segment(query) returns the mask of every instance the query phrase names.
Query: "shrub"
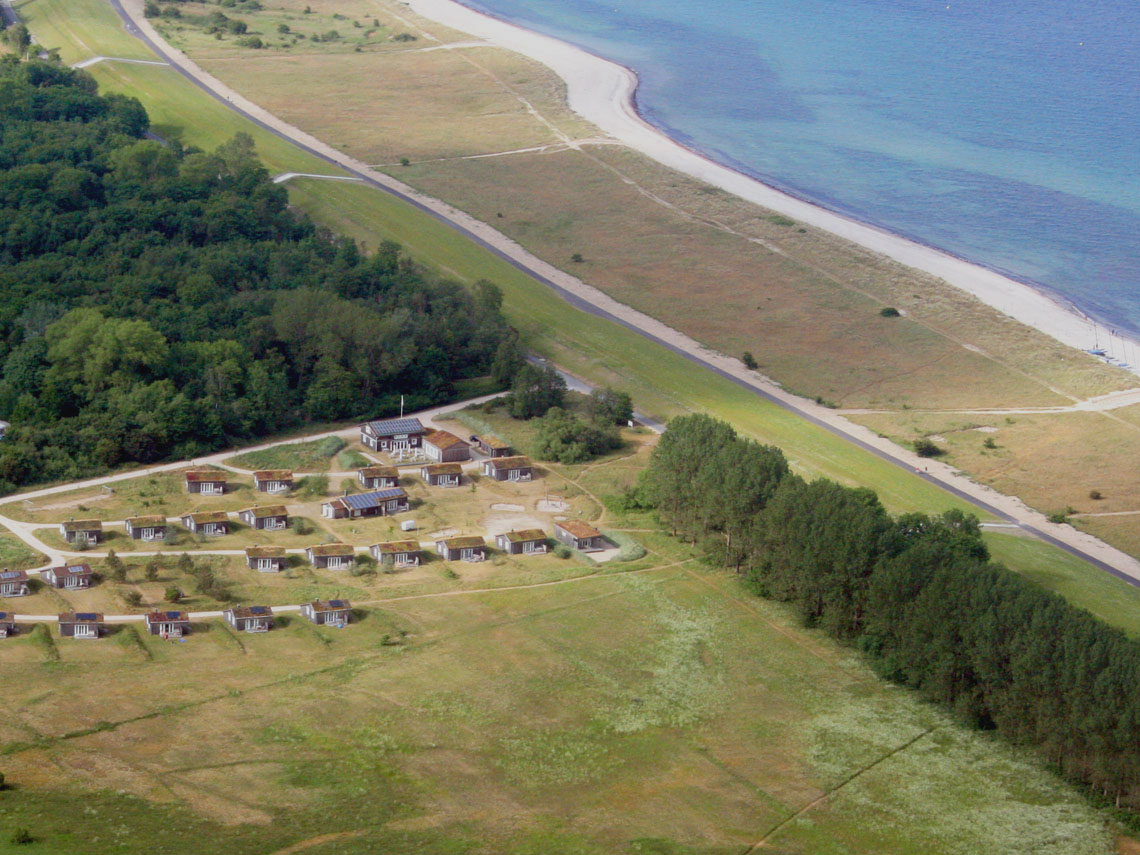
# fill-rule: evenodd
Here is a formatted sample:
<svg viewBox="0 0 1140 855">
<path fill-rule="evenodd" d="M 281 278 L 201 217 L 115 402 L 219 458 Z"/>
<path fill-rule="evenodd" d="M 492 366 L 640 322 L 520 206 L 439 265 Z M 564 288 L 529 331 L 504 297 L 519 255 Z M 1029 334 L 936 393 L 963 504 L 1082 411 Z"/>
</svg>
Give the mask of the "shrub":
<svg viewBox="0 0 1140 855">
<path fill-rule="evenodd" d="M 122 582 L 126 580 L 127 570 L 125 565 L 112 547 L 108 552 L 107 556 L 105 560 L 105 565 L 111 578 L 117 581 Z"/>
<path fill-rule="evenodd" d="M 123 598 L 127 605 L 131 607 L 138 607 L 142 602 L 142 596 L 140 592 L 136 590 L 130 590 L 125 593 Z"/>
<path fill-rule="evenodd" d="M 157 580 L 161 567 L 159 563 L 158 556 L 152 556 L 147 562 L 144 569 L 144 575 L 146 580 L 152 582 Z"/>
<path fill-rule="evenodd" d="M 164 599 L 168 602 L 174 604 L 180 602 L 184 595 L 181 589 L 174 585 L 172 585 L 167 587 L 164 593 Z"/>
<path fill-rule="evenodd" d="M 987 437 L 983 443 L 983 446 L 987 449 L 997 449 L 997 444 L 993 437 Z"/>
<path fill-rule="evenodd" d="M 409 42 L 417 40 L 417 37 L 409 33 L 403 32 L 395 34 L 391 37 L 393 41 L 402 42 Z"/>
<path fill-rule="evenodd" d="M 581 253 L 576 252 L 571 255 L 570 261 L 574 263 L 584 263 L 584 258 Z"/>
<path fill-rule="evenodd" d="M 410 159 L 407 157 L 400 157 L 400 165 L 406 167 L 410 165 Z"/>
<path fill-rule="evenodd" d="M 621 446 L 621 439 L 616 429 L 591 424 L 558 407 L 552 409 L 540 420 L 535 447 L 537 455 L 543 460 L 552 460 L 569 465 L 583 462 Z"/>
<path fill-rule="evenodd" d="M 290 29 L 289 25 L 283 23 L 278 25 L 277 32 L 281 34 L 286 34 L 290 33 Z"/>
<path fill-rule="evenodd" d="M 1057 524 L 1064 524 L 1068 522 L 1067 514 L 1063 512 L 1056 512 L 1048 515 L 1048 521 Z"/>
<path fill-rule="evenodd" d="M 746 368 L 753 370 L 758 369 L 758 363 L 753 354 L 749 351 L 745 351 L 742 355 L 742 361 Z"/>
<path fill-rule="evenodd" d="M 147 0 L 144 4 L 144 17 L 149 18 L 157 17 L 160 15 L 161 11 L 158 5 L 152 0 Z"/>
<path fill-rule="evenodd" d="M 897 308 L 891 307 L 886 307 L 881 309 L 879 314 L 883 317 L 888 318 L 899 317 L 901 314 Z"/>
<path fill-rule="evenodd" d="M 507 397 L 507 408 L 510 415 L 515 418 L 527 420 L 546 415 L 550 409 L 563 406 L 566 388 L 566 381 L 550 366 L 539 366 L 524 364 L 515 375 L 510 392 Z"/>
<path fill-rule="evenodd" d="M 601 389 L 596 389 L 592 391 L 587 403 L 587 410 L 592 420 L 601 425 L 608 425 L 627 424 L 633 417 L 632 401 L 629 394 L 608 387 Z"/>
<path fill-rule="evenodd" d="M 553 554 L 560 559 L 569 559 L 573 554 L 571 549 L 564 544 L 557 544 L 553 550 Z"/>
<path fill-rule="evenodd" d="M 30 832 L 27 828 L 21 827 L 15 830 L 10 838 L 10 842 L 15 845 L 24 845 L 33 843 L 34 839 Z"/>
<path fill-rule="evenodd" d="M 237 44 L 241 46 L 253 49 L 260 49 L 265 46 L 259 36 L 250 36 L 238 40 Z"/>
<path fill-rule="evenodd" d="M 937 457 L 945 454 L 945 450 L 940 447 L 928 438 L 925 437 L 915 440 L 913 445 L 915 453 L 921 457 L 928 458 Z"/>
<path fill-rule="evenodd" d="M 1089 497 L 1091 500 L 1098 501 L 1103 499 L 1103 494 L 1098 489 L 1094 489 L 1089 491 Z"/>
<path fill-rule="evenodd" d="M 291 518 L 290 524 L 296 534 L 303 536 L 311 534 L 314 530 L 310 521 L 303 517 L 297 516 Z"/>
</svg>

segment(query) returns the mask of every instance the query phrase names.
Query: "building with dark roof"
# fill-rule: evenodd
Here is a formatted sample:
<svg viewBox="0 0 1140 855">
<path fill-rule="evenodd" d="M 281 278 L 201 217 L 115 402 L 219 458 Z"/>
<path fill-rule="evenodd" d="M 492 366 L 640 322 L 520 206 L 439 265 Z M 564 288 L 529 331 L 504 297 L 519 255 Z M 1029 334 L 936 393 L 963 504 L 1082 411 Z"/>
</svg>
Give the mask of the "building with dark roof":
<svg viewBox="0 0 1140 855">
<path fill-rule="evenodd" d="M 92 639 L 97 638 L 104 632 L 103 614 L 91 612 L 69 612 L 59 614 L 58 619 L 61 637 Z"/>
<path fill-rule="evenodd" d="M 292 470 L 284 469 L 258 470 L 253 473 L 255 489 L 259 492 L 280 493 L 292 489 L 294 478 Z"/>
<path fill-rule="evenodd" d="M 29 592 L 28 576 L 26 571 L 17 571 L 5 570 L 0 573 L 0 597 L 19 597 L 26 596 Z"/>
<path fill-rule="evenodd" d="M 425 456 L 430 460 L 440 463 L 465 461 L 471 458 L 471 446 L 459 437 L 447 431 L 437 430 L 426 434 L 423 439 L 423 447 Z"/>
<path fill-rule="evenodd" d="M 437 553 L 446 560 L 451 561 L 458 560 L 472 562 L 484 561 L 486 557 L 486 544 L 483 538 L 478 536 L 460 536 L 436 540 Z"/>
<path fill-rule="evenodd" d="M 347 599 L 333 599 L 326 601 L 317 600 L 301 605 L 301 614 L 316 624 L 328 626 L 345 627 L 351 620 L 351 605 Z"/>
<path fill-rule="evenodd" d="M 249 632 L 265 632 L 271 629 L 273 621 L 273 613 L 271 608 L 267 606 L 235 606 L 224 611 L 224 618 L 228 624 L 238 631 Z"/>
<path fill-rule="evenodd" d="M 401 451 L 420 448 L 426 430 L 417 418 L 396 419 L 368 422 L 361 427 L 361 443 L 376 451 Z"/>
<path fill-rule="evenodd" d="M 59 532 L 67 543 L 85 543 L 89 545 L 99 544 L 103 537 L 103 529 L 102 522 L 98 520 L 69 520 L 59 524 Z"/>
<path fill-rule="evenodd" d="M 260 572 L 279 572 L 284 568 L 286 560 L 286 552 L 284 547 L 276 546 L 255 546 L 246 548 L 245 552 L 247 560 L 247 566 Z"/>
<path fill-rule="evenodd" d="M 331 543 L 311 546 L 306 549 L 306 556 L 308 560 L 315 568 L 332 569 L 339 569 L 344 568 L 351 564 L 355 556 L 355 550 L 352 545 L 343 543 Z"/>
<path fill-rule="evenodd" d="M 161 636 L 165 638 L 179 638 L 190 632 L 190 621 L 188 612 L 177 610 L 169 610 L 167 611 L 154 611 L 147 614 L 144 619 L 147 630 L 151 635 Z"/>
<path fill-rule="evenodd" d="M 521 456 L 490 458 L 483 461 L 482 468 L 485 475 L 497 481 L 531 481 L 534 473 L 534 465 L 528 458 Z"/>
<path fill-rule="evenodd" d="M 575 549 L 586 551 L 603 549 L 605 544 L 603 535 L 595 528 L 583 522 L 574 520 L 555 522 L 554 532 L 557 539 L 563 543 Z"/>
<path fill-rule="evenodd" d="M 92 582 L 93 572 L 90 566 L 85 564 L 81 564 L 52 567 L 41 572 L 41 579 L 48 584 L 57 589 L 82 589 L 89 588 Z"/>
<path fill-rule="evenodd" d="M 367 489 L 379 489 L 394 488 L 398 486 L 399 473 L 397 468 L 392 466 L 377 466 L 364 467 L 358 470 L 357 477 L 361 485 Z"/>
<path fill-rule="evenodd" d="M 125 529 L 128 536 L 133 539 L 146 541 L 161 540 L 165 539 L 167 523 L 166 517 L 161 515 L 147 515 L 128 518 L 125 521 Z"/>
<path fill-rule="evenodd" d="M 382 565 L 401 566 L 414 566 L 420 564 L 421 545 L 415 540 L 397 541 L 374 544 L 370 548 L 371 555 Z"/>
<path fill-rule="evenodd" d="M 547 534 L 539 529 L 528 529 L 526 530 L 510 531 L 496 535 L 496 546 L 501 550 L 510 554 L 543 554 L 547 552 Z"/>
<path fill-rule="evenodd" d="M 189 469 L 184 474 L 187 492 L 208 495 L 220 495 L 225 493 L 229 475 L 226 471 L 209 469 Z"/>
<path fill-rule="evenodd" d="M 228 534 L 229 517 L 227 513 L 218 511 L 184 514 L 180 521 L 191 533 L 211 536 L 223 536 Z"/>
<path fill-rule="evenodd" d="M 378 491 L 337 497 L 322 504 L 322 517 L 336 519 L 392 515 L 409 510 L 409 498 L 402 488 L 396 487 Z"/>
<path fill-rule="evenodd" d="M 266 506 L 255 506 L 239 511 L 239 517 L 243 523 L 257 530 L 282 530 L 288 527 L 288 513 L 284 505 Z"/>
<path fill-rule="evenodd" d="M 458 463 L 438 463 L 421 466 L 421 477 L 426 484 L 430 486 L 455 487 L 461 486 L 462 468 Z"/>
</svg>

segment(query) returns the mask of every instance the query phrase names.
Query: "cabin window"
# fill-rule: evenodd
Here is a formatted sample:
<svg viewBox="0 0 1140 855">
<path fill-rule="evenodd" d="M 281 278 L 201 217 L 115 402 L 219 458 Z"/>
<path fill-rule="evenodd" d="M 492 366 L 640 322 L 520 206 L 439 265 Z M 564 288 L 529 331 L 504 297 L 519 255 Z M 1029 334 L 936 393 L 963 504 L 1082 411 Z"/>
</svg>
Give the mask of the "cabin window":
<svg viewBox="0 0 1140 855">
<path fill-rule="evenodd" d="M 94 626 L 85 624 L 78 624 L 74 626 L 73 633 L 75 637 L 94 637 L 96 634 L 96 629 Z"/>
</svg>

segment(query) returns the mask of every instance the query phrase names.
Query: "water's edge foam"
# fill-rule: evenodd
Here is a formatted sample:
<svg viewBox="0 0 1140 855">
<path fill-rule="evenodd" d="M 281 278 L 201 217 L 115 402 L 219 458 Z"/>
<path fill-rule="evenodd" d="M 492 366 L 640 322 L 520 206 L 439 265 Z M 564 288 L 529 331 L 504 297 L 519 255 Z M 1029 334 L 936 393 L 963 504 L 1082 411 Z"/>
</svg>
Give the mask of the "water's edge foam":
<svg viewBox="0 0 1140 855">
<path fill-rule="evenodd" d="M 1072 347 L 1086 351 L 1108 335 L 1108 320 L 1085 313 L 1072 299 L 1045 285 L 981 263 L 817 202 L 752 173 L 739 162 L 728 166 L 645 119 L 637 105 L 638 77 L 633 69 L 596 55 L 569 42 L 528 29 L 509 20 L 453 0 L 408 0 L 408 5 L 421 16 L 478 37 L 546 65 L 566 82 L 569 108 L 604 131 L 656 161 L 768 209 L 789 216 L 948 282 L 1001 312 Z"/>
</svg>

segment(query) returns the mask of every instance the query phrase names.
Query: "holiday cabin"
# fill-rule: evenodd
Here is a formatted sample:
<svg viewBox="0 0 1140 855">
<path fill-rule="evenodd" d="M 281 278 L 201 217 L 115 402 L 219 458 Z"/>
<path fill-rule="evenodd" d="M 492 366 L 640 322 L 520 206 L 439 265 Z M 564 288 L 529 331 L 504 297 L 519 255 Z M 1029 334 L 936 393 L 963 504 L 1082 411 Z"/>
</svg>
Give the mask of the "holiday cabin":
<svg viewBox="0 0 1140 855">
<path fill-rule="evenodd" d="M 48 584 L 55 588 L 73 590 L 90 588 L 93 576 L 93 572 L 89 565 L 85 564 L 51 567 L 41 572 L 41 579 Z"/>
<path fill-rule="evenodd" d="M 286 560 L 286 552 L 284 547 L 274 546 L 255 546 L 246 548 L 245 552 L 249 569 L 253 569 L 262 572 L 279 572 L 284 568 Z"/>
<path fill-rule="evenodd" d="M 128 518 L 124 521 L 126 532 L 129 537 L 136 540 L 150 541 L 165 540 L 167 520 L 163 515 L 148 515 Z"/>
<path fill-rule="evenodd" d="M 605 544 L 604 537 L 599 531 L 585 523 L 580 521 L 567 520 L 555 523 L 554 533 L 556 538 L 563 543 L 575 549 L 585 551 L 594 551 L 603 549 Z"/>
<path fill-rule="evenodd" d="M 188 611 L 156 611 L 148 613 L 144 618 L 146 629 L 151 635 L 160 636 L 164 638 L 180 638 L 190 632 L 190 623 Z"/>
<path fill-rule="evenodd" d="M 312 567 L 327 569 L 344 569 L 352 563 L 355 551 L 353 545 L 341 543 L 330 543 L 311 546 L 306 549 L 306 556 Z"/>
<path fill-rule="evenodd" d="M 510 531 L 496 535 L 496 546 L 501 550 L 509 554 L 545 554 L 547 550 L 547 536 L 542 530 L 536 529 Z"/>
<path fill-rule="evenodd" d="M 472 438 L 480 452 L 487 457 L 492 458 L 509 457 L 513 449 L 509 444 L 494 436 L 490 435 L 484 435 Z"/>
<path fill-rule="evenodd" d="M 398 486 L 398 471 L 395 467 L 387 466 L 370 466 L 359 469 L 357 474 L 358 480 L 365 489 L 383 489 L 394 488 Z"/>
<path fill-rule="evenodd" d="M 420 545 L 416 540 L 379 543 L 370 547 L 371 555 L 382 565 L 389 565 L 397 567 L 414 566 L 420 564 Z"/>
<path fill-rule="evenodd" d="M 17 571 L 5 570 L 0 573 L 0 597 L 20 597 L 28 595 L 29 591 L 28 576 L 26 571 Z"/>
<path fill-rule="evenodd" d="M 273 613 L 271 608 L 267 606 L 235 606 L 224 611 L 224 618 L 228 624 L 237 630 L 249 633 L 264 632 L 271 630 L 273 620 Z"/>
<path fill-rule="evenodd" d="M 58 619 L 61 637 L 89 639 L 97 638 L 103 633 L 103 614 L 90 612 L 80 613 L 68 612 L 59 614 Z"/>
<path fill-rule="evenodd" d="M 59 532 L 67 543 L 78 544 L 96 545 L 102 540 L 103 536 L 102 522 L 98 520 L 69 520 L 59 524 Z"/>
<path fill-rule="evenodd" d="M 409 510 L 409 498 L 402 488 L 397 487 L 368 493 L 341 496 L 322 504 L 322 516 L 331 519 L 355 518 L 392 515 Z"/>
<path fill-rule="evenodd" d="M 185 484 L 188 492 L 206 495 L 221 495 L 225 493 L 228 477 L 228 473 L 224 471 L 207 469 L 192 469 L 185 472 Z"/>
<path fill-rule="evenodd" d="M 181 521 L 184 527 L 188 529 L 191 533 L 209 536 L 223 536 L 228 534 L 229 519 L 227 513 L 218 511 L 219 512 L 205 512 L 182 515 Z"/>
<path fill-rule="evenodd" d="M 423 439 L 423 445 L 424 455 L 430 460 L 439 463 L 461 462 L 471 459 L 471 446 L 459 437 L 447 431 L 437 430 L 426 434 Z"/>
<path fill-rule="evenodd" d="M 437 540 L 436 545 L 437 553 L 446 560 L 451 561 L 460 560 L 470 562 L 479 562 L 486 559 L 486 544 L 483 538 L 478 536 L 461 536 Z"/>
<path fill-rule="evenodd" d="M 288 515 L 285 506 L 255 506 L 239 512 L 239 517 L 243 523 L 257 530 L 282 530 L 288 527 Z"/>
<path fill-rule="evenodd" d="M 375 451 L 395 452 L 406 451 L 420 448 L 426 430 L 417 418 L 403 418 L 369 422 L 361 427 L 361 443 Z"/>
<path fill-rule="evenodd" d="M 458 463 L 437 463 L 425 465 L 421 469 L 421 477 L 428 486 L 456 487 L 460 485 L 462 469 Z"/>
<path fill-rule="evenodd" d="M 496 481 L 519 481 L 524 482 L 533 480 L 534 467 L 529 459 L 522 456 L 514 456 L 512 457 L 489 458 L 483 461 L 483 473 Z"/>
<path fill-rule="evenodd" d="M 301 605 L 301 614 L 315 624 L 328 626 L 343 627 L 349 623 L 351 618 L 351 606 L 348 600 L 341 599 L 335 599 L 327 601 L 321 601 L 317 600 Z"/>
<path fill-rule="evenodd" d="M 255 488 L 258 492 L 281 493 L 289 491 L 293 486 L 293 471 L 286 469 L 277 469 L 273 470 L 258 470 L 253 473 Z"/>
</svg>

